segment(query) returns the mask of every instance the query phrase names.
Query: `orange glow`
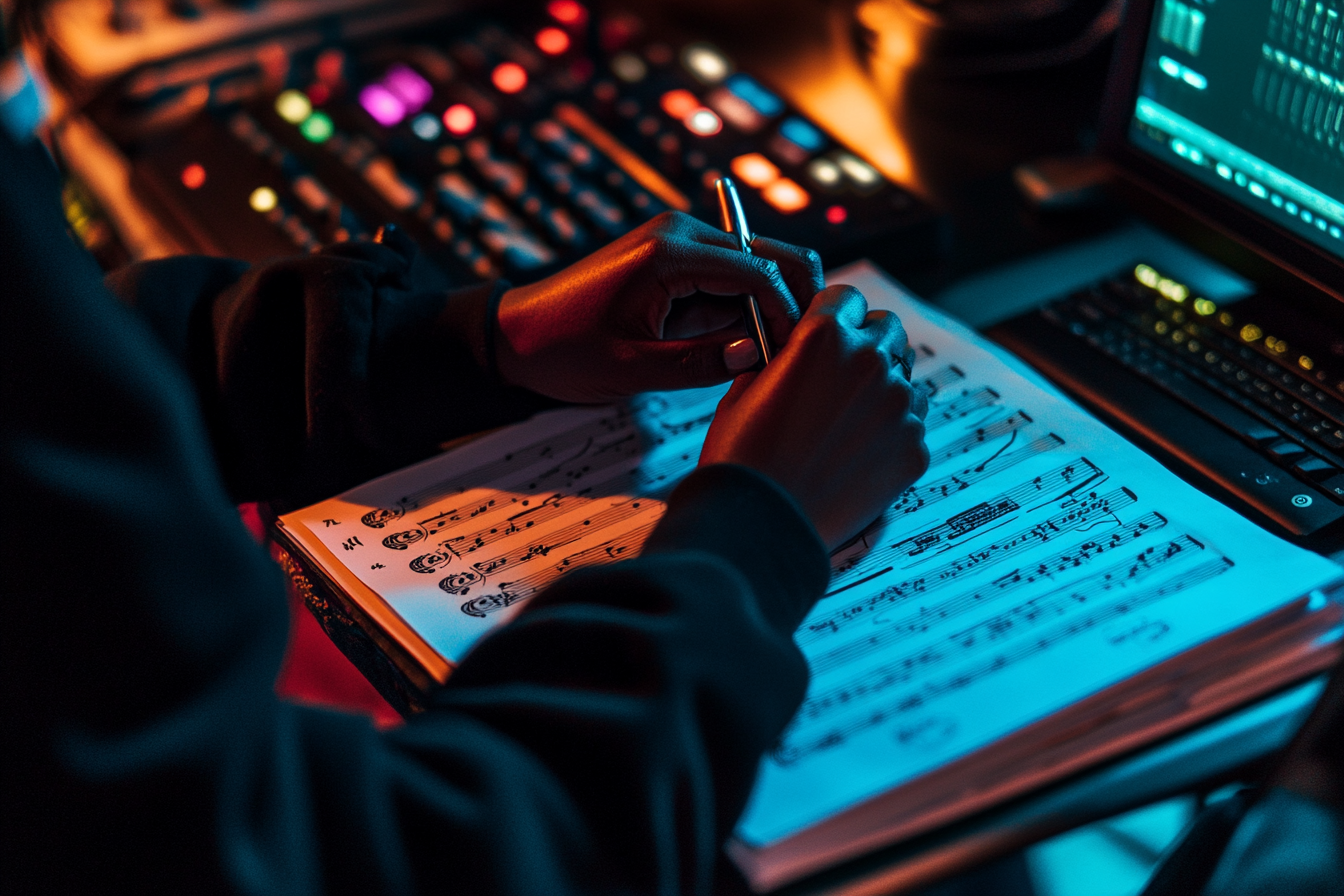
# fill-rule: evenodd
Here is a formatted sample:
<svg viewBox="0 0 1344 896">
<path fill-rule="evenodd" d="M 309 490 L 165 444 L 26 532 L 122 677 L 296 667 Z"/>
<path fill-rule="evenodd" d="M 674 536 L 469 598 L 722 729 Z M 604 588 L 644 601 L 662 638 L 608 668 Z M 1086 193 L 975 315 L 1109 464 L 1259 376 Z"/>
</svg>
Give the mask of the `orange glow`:
<svg viewBox="0 0 1344 896">
<path fill-rule="evenodd" d="M 825 212 L 826 221 L 833 225 L 839 225 L 843 223 L 847 220 L 848 214 L 846 208 L 840 205 L 834 205 L 827 208 Z"/>
<path fill-rule="evenodd" d="M 573 0 L 554 0 L 547 5 L 547 11 L 556 21 L 569 25 L 578 25 L 587 20 L 587 10 L 583 5 Z"/>
<path fill-rule="evenodd" d="M 447 108 L 443 115 L 443 121 L 446 128 L 449 132 L 457 136 L 462 136 L 472 131 L 476 125 L 477 117 L 473 109 L 467 105 L 458 103 Z"/>
<path fill-rule="evenodd" d="M 181 181 L 184 187 L 190 190 L 195 190 L 200 188 L 206 182 L 207 174 L 205 168 L 201 165 L 197 163 L 191 163 L 184 168 L 181 174 Z"/>
<path fill-rule="evenodd" d="M 762 193 L 764 199 L 771 205 L 783 214 L 790 214 L 801 210 L 809 205 L 810 199 L 809 194 L 795 182 L 787 178 L 780 178 L 767 186 Z"/>
<path fill-rule="evenodd" d="M 679 120 L 684 119 L 700 107 L 700 101 L 693 93 L 684 89 L 676 89 L 664 93 L 661 99 L 661 107 L 668 115 Z"/>
<path fill-rule="evenodd" d="M 492 82 L 497 89 L 506 94 L 516 94 L 526 87 L 528 79 L 526 71 L 519 65 L 513 62 L 504 62 L 497 66 L 492 73 Z"/>
<path fill-rule="evenodd" d="M 538 32 L 535 37 L 535 42 L 538 48 L 548 55 L 561 55 L 570 48 L 570 38 L 563 30 L 553 27 L 547 27 Z"/>
<path fill-rule="evenodd" d="M 763 155 L 759 153 L 749 153 L 734 158 L 731 163 L 731 170 L 741 181 L 752 187 L 761 188 L 776 180 L 780 174 L 779 169 Z"/>
</svg>

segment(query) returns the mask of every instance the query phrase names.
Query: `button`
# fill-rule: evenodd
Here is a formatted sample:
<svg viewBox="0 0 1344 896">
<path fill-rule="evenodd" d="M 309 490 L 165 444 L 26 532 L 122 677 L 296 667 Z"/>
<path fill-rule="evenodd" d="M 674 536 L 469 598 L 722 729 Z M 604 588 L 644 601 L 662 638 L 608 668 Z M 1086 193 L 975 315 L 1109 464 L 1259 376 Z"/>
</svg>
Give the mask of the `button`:
<svg viewBox="0 0 1344 896">
<path fill-rule="evenodd" d="M 1323 481 L 1320 484 L 1325 491 L 1339 500 L 1344 501 L 1344 472 Z"/>
<path fill-rule="evenodd" d="M 749 153 L 735 157 L 730 164 L 731 171 L 744 183 L 755 188 L 762 188 L 776 180 L 780 175 L 779 169 L 763 155 L 759 153 Z"/>
<path fill-rule="evenodd" d="M 1331 478 L 1337 474 L 1344 473 L 1340 468 L 1321 458 L 1311 454 L 1307 454 L 1293 464 L 1293 469 L 1298 472 L 1315 481 L 1323 481 Z"/>
<path fill-rule="evenodd" d="M 1282 439 L 1264 446 L 1267 453 L 1283 461 L 1291 461 L 1306 453 L 1305 449 L 1300 445 L 1287 439 Z"/>
<path fill-rule="evenodd" d="M 783 214 L 793 213 L 801 210 L 809 204 L 810 198 L 807 192 L 795 182 L 787 178 L 780 178 L 769 184 L 762 192 L 763 199 Z"/>
</svg>

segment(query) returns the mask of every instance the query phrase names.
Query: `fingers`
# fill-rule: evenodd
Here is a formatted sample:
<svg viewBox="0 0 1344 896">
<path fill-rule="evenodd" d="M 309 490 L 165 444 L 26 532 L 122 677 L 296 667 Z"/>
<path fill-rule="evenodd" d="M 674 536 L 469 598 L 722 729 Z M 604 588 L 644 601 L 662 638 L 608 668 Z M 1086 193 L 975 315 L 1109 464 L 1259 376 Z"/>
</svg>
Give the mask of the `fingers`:
<svg viewBox="0 0 1344 896">
<path fill-rule="evenodd" d="M 786 283 L 800 307 L 805 309 L 815 295 L 825 288 L 821 257 L 816 251 L 757 235 L 751 243 L 751 249 L 755 255 L 775 261 L 779 266 Z"/>
<path fill-rule="evenodd" d="M 824 289 L 817 293 L 808 307 L 807 316 L 832 316 L 839 322 L 857 330 L 863 327 L 868 310 L 866 300 L 858 290 L 851 286 L 843 285 L 835 285 Z"/>
<path fill-rule="evenodd" d="M 759 356 L 755 343 L 751 339 L 717 333 L 689 339 L 646 341 L 628 344 L 628 350 L 621 352 L 627 359 L 625 363 L 632 379 L 640 383 L 640 389 L 658 391 L 703 387 L 721 383 L 748 370 L 757 363 Z"/>
</svg>

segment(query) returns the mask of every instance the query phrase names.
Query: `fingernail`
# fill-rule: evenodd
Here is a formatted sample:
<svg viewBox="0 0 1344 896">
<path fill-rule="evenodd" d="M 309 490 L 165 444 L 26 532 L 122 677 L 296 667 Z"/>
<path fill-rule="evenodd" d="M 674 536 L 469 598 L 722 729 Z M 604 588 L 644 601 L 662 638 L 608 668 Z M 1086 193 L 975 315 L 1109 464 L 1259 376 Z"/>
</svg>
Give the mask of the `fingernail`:
<svg viewBox="0 0 1344 896">
<path fill-rule="evenodd" d="M 745 371 L 757 363 L 759 356 L 756 344 L 749 338 L 743 338 L 728 344 L 724 349 L 724 361 L 727 368 L 734 372 Z"/>
</svg>

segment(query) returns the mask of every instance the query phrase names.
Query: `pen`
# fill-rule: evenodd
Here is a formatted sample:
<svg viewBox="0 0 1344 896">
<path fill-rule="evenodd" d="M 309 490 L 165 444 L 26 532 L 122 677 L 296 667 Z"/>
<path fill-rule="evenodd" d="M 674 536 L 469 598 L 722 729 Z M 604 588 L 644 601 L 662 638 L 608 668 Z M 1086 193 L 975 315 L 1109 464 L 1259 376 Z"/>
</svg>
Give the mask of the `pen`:
<svg viewBox="0 0 1344 896">
<path fill-rule="evenodd" d="M 724 177 L 717 179 L 715 184 L 720 206 L 723 230 L 737 236 L 739 249 L 747 255 L 752 255 L 750 244 L 752 238 L 736 187 L 731 178 Z M 761 367 L 769 363 L 773 355 L 758 304 L 754 296 L 747 293 L 743 298 L 743 316 L 748 328 L 750 336 L 756 344 L 760 355 Z"/>
</svg>

